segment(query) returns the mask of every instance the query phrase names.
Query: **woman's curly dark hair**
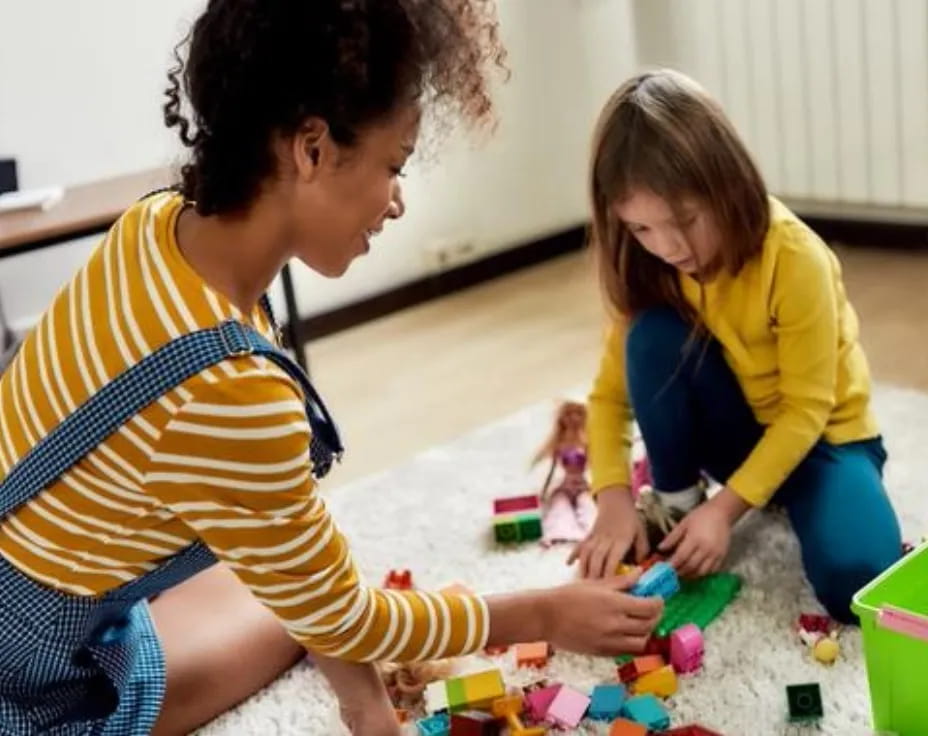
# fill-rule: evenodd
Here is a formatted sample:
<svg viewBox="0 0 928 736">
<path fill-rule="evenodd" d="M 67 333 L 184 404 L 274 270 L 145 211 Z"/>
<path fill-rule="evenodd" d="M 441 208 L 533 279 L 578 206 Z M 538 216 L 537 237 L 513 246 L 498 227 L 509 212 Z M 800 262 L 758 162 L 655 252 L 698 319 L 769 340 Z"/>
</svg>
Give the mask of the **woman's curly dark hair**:
<svg viewBox="0 0 928 736">
<path fill-rule="evenodd" d="M 505 54 L 499 39 L 494 0 L 212 0 L 175 51 L 176 66 L 170 70 L 164 113 L 166 126 L 178 128 L 182 143 L 193 150 L 191 160 L 181 170 L 180 192 L 204 215 L 234 212 L 248 207 L 275 166 L 271 144 L 274 134 L 295 134 L 308 117 L 324 118 L 336 143 L 352 145 L 363 126 L 383 120 L 405 102 L 421 101 L 444 119 L 448 113 L 476 125 L 493 119 L 488 74 L 494 64 L 502 68 Z M 185 96 L 189 102 L 190 116 L 183 112 Z M 182 59 L 183 47 L 189 44 L 186 62 Z"/>
</svg>

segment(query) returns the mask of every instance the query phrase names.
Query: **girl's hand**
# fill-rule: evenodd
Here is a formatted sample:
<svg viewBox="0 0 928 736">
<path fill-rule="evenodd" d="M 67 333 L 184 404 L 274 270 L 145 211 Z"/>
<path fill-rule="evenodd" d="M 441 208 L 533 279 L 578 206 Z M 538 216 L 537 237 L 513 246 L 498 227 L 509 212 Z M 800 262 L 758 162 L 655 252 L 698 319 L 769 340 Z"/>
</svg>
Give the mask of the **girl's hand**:
<svg viewBox="0 0 928 736">
<path fill-rule="evenodd" d="M 601 578 L 613 576 L 629 550 L 633 547 L 635 562 L 642 562 L 650 554 L 646 531 L 637 513 L 629 489 L 625 487 L 605 488 L 597 496 L 597 518 L 587 537 L 575 547 L 568 559 L 567 565 L 579 561 L 580 575 L 584 578 Z"/>
<path fill-rule="evenodd" d="M 682 577 L 701 577 L 719 570 L 729 549 L 732 525 L 751 507 L 730 489 L 725 488 L 713 498 L 692 510 L 667 536 L 659 546 L 659 551 L 666 553 L 673 552 L 670 563 Z"/>
<path fill-rule="evenodd" d="M 652 632 L 659 622 L 663 611 L 663 601 L 659 598 L 644 598 L 632 596 L 624 591 L 636 581 L 640 574 L 594 580 L 580 581 L 551 590 L 546 597 L 546 640 L 558 648 L 577 653 L 606 656 L 628 653 L 639 653 L 643 651 Z"/>
</svg>

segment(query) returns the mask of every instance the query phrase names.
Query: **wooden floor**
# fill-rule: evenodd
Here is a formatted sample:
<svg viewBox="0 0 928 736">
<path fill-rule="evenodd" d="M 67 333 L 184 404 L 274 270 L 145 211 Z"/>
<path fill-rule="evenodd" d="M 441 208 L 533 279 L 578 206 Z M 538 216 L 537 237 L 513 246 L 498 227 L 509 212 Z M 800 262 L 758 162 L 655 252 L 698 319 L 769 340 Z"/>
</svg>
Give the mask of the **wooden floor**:
<svg viewBox="0 0 928 736">
<path fill-rule="evenodd" d="M 538 401 L 560 398 L 569 387 L 584 387 L 591 379 L 597 365 L 603 320 L 598 293 L 586 254 L 575 254 L 311 343 L 309 352 L 314 380 L 338 421 L 348 449 L 344 465 L 333 473 L 333 486 L 395 464 L 424 449 Z M 861 317 L 863 336 L 875 379 L 928 391 L 928 251 L 901 251 L 839 247 L 848 292 Z"/>
</svg>

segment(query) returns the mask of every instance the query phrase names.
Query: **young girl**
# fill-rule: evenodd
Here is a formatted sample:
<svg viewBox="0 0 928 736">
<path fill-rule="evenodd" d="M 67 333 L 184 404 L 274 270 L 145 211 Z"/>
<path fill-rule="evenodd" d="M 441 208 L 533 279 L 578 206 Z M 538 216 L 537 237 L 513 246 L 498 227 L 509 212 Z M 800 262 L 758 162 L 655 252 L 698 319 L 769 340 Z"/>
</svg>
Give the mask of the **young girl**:
<svg viewBox="0 0 928 736">
<path fill-rule="evenodd" d="M 661 603 L 620 593 L 630 580 L 587 581 L 546 591 L 492 597 L 374 590 L 361 582 L 345 540 L 331 521 L 314 485 L 342 446 L 306 375 L 276 347 L 273 322 L 263 295 L 284 263 L 296 257 L 323 275 L 340 276 L 388 221 L 404 214 L 398 178 L 414 147 L 424 106 L 433 103 L 478 123 L 489 114 L 487 67 L 501 57 L 491 0 L 212 0 L 192 29 L 188 59 L 172 73 L 165 118 L 192 150 L 177 190 L 148 197 L 127 211 L 40 322 L 0 382 L 0 725 L 3 734 L 185 734 L 261 688 L 309 650 L 331 682 L 354 731 L 368 736 L 400 732 L 373 660 L 410 661 L 472 653 L 489 644 L 545 639 L 566 650 L 603 653 L 642 649 L 661 612 Z"/>
<path fill-rule="evenodd" d="M 593 487 L 600 513 L 592 531 L 573 553 L 586 577 L 609 575 L 630 551 L 638 561 L 649 552 L 648 535 L 629 494 L 628 453 L 632 415 L 638 420 L 650 459 L 656 498 L 646 522 L 671 530 L 659 545 L 682 575 L 699 576 L 719 569 L 728 550 L 732 526 L 747 510 L 774 502 L 785 507 L 800 543 L 805 571 L 822 605 L 839 621 L 852 621 L 849 604 L 855 591 L 901 556 L 900 528 L 881 480 L 886 454 L 870 406 L 870 375 L 859 341 L 857 317 L 846 296 L 834 253 L 787 208 L 768 195 L 755 165 L 718 105 L 693 80 L 670 70 L 638 75 L 621 87 L 604 109 L 595 135 L 591 172 L 594 241 L 602 283 L 615 317 L 591 396 L 589 428 Z M 725 485 L 720 492 L 706 501 L 705 476 Z"/>
</svg>

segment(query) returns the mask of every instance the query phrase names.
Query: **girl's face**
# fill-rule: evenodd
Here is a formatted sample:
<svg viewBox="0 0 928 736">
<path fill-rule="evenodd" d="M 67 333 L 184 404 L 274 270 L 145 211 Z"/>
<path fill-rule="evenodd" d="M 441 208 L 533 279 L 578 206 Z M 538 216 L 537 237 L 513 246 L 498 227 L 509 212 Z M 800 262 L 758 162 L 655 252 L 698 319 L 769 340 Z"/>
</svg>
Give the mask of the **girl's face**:
<svg viewBox="0 0 928 736">
<path fill-rule="evenodd" d="M 643 248 L 670 265 L 685 273 L 692 275 L 713 266 L 719 253 L 721 238 L 711 213 L 707 207 L 695 198 L 688 198 L 681 201 L 675 210 L 664 199 L 648 190 L 636 190 L 630 197 L 613 205 L 613 212 Z"/>
<path fill-rule="evenodd" d="M 411 105 L 401 109 L 381 124 L 363 129 L 351 147 L 335 144 L 325 129 L 320 133 L 310 128 L 291 143 L 297 172 L 287 205 L 294 255 L 320 274 L 331 277 L 341 276 L 355 258 L 369 251 L 372 238 L 382 230 L 386 221 L 400 218 L 405 210 L 399 178 L 418 138 L 420 114 L 418 107 Z"/>
</svg>

